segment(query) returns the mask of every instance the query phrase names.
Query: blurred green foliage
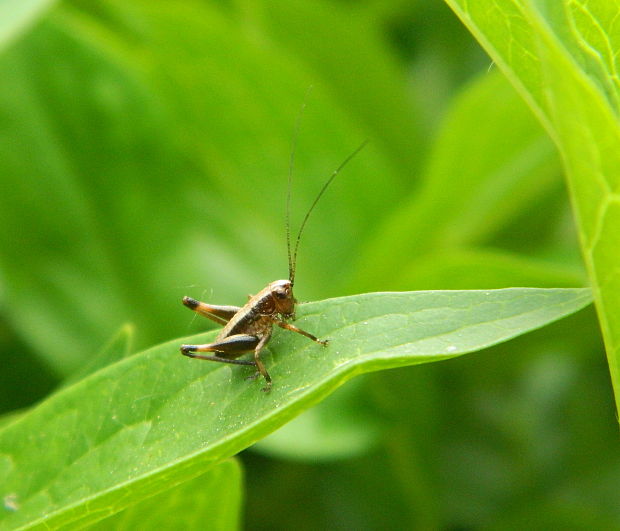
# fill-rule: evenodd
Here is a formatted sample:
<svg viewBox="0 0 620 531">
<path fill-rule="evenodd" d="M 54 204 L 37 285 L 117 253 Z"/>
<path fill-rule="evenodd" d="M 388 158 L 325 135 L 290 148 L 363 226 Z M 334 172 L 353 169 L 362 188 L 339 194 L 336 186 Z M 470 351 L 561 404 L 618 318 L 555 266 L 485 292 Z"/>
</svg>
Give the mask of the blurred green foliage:
<svg viewBox="0 0 620 531">
<path fill-rule="evenodd" d="M 224 2 L 137 0 L 65 1 L 44 12 L 50 1 L 0 2 L 0 356 L 0 411 L 9 412 L 32 404 L 66 381 L 147 346 L 205 329 L 178 304 L 184 294 L 223 304 L 238 304 L 272 279 L 285 277 L 284 203 L 292 130 L 307 87 L 313 86 L 300 130 L 294 179 L 293 210 L 296 225 L 326 177 L 363 138 L 371 142 L 336 181 L 315 212 L 301 246 L 296 296 L 304 301 L 381 290 L 502 288 L 514 286 L 575 287 L 593 283 L 613 369 L 618 317 L 618 245 L 613 246 L 618 187 L 613 170 L 617 155 L 618 88 L 609 74 L 618 58 L 618 35 L 608 32 L 613 2 L 573 2 L 494 2 L 495 10 L 469 12 L 467 2 L 449 1 L 521 92 L 522 100 L 445 4 L 427 1 L 241 0 Z M 598 321 L 590 309 L 545 329 L 463 359 L 372 374 L 320 404 L 298 428 L 289 427 L 241 456 L 245 470 L 245 526 L 252 529 L 615 528 L 620 526 L 617 425 Z M 579 216 L 574 224 L 562 173 L 567 174 Z M 601 217 L 597 185 L 614 199 Z M 211 502 L 222 493 L 195 487 L 194 496 Z M 589 281 L 581 261 L 577 233 L 583 238 Z M 128 323 L 136 328 L 132 342 L 119 329 Z M 236 501 L 241 476 L 230 478 Z M 224 514 L 221 529 L 237 520 Z M 550 136 L 560 148 L 564 168 Z"/>
</svg>

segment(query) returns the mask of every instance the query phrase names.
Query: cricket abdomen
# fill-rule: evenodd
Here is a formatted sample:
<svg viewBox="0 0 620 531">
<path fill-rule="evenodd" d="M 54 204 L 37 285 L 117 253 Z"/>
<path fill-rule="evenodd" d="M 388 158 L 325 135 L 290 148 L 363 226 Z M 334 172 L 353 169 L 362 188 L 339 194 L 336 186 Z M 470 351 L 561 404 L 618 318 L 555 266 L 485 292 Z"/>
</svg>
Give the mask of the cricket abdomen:
<svg viewBox="0 0 620 531">
<path fill-rule="evenodd" d="M 217 337 L 216 341 L 219 341 L 227 337 L 237 334 L 243 334 L 252 335 L 260 338 L 267 334 L 273 325 L 271 319 L 267 316 L 252 313 L 248 313 L 236 323 L 229 322 L 230 327 L 227 325 L 220 333 Z"/>
</svg>

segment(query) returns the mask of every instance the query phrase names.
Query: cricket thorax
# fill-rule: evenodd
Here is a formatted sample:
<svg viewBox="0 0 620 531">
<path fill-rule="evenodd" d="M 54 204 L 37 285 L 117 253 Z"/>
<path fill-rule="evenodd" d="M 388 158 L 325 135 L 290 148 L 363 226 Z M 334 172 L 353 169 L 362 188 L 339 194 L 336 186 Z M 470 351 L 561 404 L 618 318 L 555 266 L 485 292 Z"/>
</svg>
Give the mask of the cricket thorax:
<svg viewBox="0 0 620 531">
<path fill-rule="evenodd" d="M 279 301 L 273 291 L 273 285 L 276 283 L 271 283 L 257 294 L 251 297 L 249 301 L 238 311 L 222 330 L 218 338 L 220 339 L 239 333 L 254 335 L 257 337 L 261 337 L 267 334 L 270 330 L 274 319 L 281 311 L 279 305 Z"/>
</svg>

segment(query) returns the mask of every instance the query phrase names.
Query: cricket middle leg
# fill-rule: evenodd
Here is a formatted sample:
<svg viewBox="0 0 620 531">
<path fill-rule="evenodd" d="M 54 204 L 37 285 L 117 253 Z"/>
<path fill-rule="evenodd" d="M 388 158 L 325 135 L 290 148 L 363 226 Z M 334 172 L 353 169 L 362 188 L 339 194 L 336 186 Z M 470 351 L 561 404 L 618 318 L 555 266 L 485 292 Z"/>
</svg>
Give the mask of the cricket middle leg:
<svg viewBox="0 0 620 531">
<path fill-rule="evenodd" d="M 254 350 L 254 361 L 258 371 L 257 373 L 262 375 L 266 382 L 266 386 L 261 390 L 264 392 L 270 392 L 272 384 L 272 380 L 270 376 L 260 358 L 260 353 L 265 344 L 268 342 L 271 336 L 271 332 L 269 332 L 260 339 Z"/>
</svg>

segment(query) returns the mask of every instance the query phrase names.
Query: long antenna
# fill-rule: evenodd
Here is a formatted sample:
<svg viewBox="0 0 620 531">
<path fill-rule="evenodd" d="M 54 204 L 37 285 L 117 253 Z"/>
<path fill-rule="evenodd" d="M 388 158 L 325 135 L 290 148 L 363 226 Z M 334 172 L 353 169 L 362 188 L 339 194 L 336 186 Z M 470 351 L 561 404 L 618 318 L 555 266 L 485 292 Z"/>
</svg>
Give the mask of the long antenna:
<svg viewBox="0 0 620 531">
<path fill-rule="evenodd" d="M 290 244 L 290 226 L 287 225 L 287 239 L 289 254 L 289 279 L 292 285 L 294 285 L 295 269 L 298 250 L 302 233 L 308 220 L 309 216 L 324 193 L 334 179 L 347 164 L 352 159 L 363 149 L 369 140 L 365 140 L 350 154 L 345 159 L 331 175 L 320 190 L 306 214 L 301 224 L 297 237 L 293 255 L 291 261 Z M 289 189 L 289 200 L 290 198 L 290 187 Z M 288 216 L 288 207 L 287 209 L 287 218 Z"/>
<path fill-rule="evenodd" d="M 288 184 L 286 206 L 286 237 L 288 258 L 289 270 L 289 278 L 291 275 L 291 270 L 294 277 L 294 264 L 291 253 L 290 234 L 290 208 L 291 200 L 292 180 L 294 169 L 295 157 L 299 134 L 301 119 L 307 104 L 308 97 L 313 87 L 311 84 L 307 89 L 304 97 L 302 105 L 297 115 L 293 135 L 291 153 L 289 163 Z"/>
</svg>

